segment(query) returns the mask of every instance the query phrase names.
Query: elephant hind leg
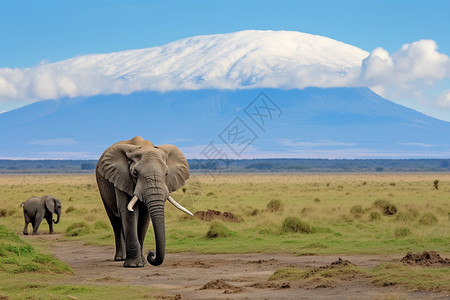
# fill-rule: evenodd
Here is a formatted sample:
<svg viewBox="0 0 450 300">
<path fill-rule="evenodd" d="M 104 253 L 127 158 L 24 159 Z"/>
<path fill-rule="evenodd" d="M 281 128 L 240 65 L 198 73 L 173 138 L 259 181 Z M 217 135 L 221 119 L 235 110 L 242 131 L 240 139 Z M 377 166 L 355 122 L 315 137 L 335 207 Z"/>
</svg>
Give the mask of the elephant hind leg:
<svg viewBox="0 0 450 300">
<path fill-rule="evenodd" d="M 25 211 L 24 210 L 24 215 L 25 223 L 24 227 L 23 232 L 24 235 L 28 235 L 28 225 L 31 221 L 29 217 Z"/>
<path fill-rule="evenodd" d="M 33 235 L 37 235 L 40 224 L 42 221 L 44 217 L 44 213 L 38 212 L 35 217 L 34 222 L 32 220 L 33 228 Z"/>
</svg>

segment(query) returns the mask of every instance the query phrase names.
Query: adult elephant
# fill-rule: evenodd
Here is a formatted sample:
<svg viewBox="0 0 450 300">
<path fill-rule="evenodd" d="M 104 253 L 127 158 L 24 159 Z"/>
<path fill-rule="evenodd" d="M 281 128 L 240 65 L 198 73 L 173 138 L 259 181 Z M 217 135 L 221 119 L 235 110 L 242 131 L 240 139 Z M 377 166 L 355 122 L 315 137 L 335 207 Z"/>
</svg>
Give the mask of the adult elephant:
<svg viewBox="0 0 450 300">
<path fill-rule="evenodd" d="M 25 225 L 23 231 L 23 235 L 28 235 L 28 224 L 31 223 L 33 228 L 33 235 L 38 234 L 38 229 L 43 219 L 45 218 L 49 226 L 49 234 L 53 233 L 53 223 L 57 224 L 59 222 L 61 213 L 61 201 L 57 198 L 48 195 L 41 197 L 33 197 L 29 198 L 26 202 L 22 203 L 24 216 L 25 220 Z M 57 220 L 52 222 L 52 217 L 53 213 L 57 215 Z"/>
<path fill-rule="evenodd" d="M 156 253 L 150 251 L 147 257 L 148 262 L 153 265 L 159 265 L 163 262 L 165 254 L 165 230 L 164 207 L 165 201 L 168 200 L 178 208 L 187 213 L 193 215 L 173 200 L 168 194 L 183 186 L 189 175 L 189 166 L 183 153 L 174 145 L 167 145 L 155 146 L 152 142 L 145 140 L 140 137 L 136 137 L 130 140 L 119 142 L 109 147 L 102 155 L 97 163 L 96 176 L 99 189 L 104 205 L 114 231 L 116 251 L 114 260 L 124 260 L 124 267 L 143 267 L 145 263 L 142 248 L 151 217 L 155 236 Z"/>
</svg>

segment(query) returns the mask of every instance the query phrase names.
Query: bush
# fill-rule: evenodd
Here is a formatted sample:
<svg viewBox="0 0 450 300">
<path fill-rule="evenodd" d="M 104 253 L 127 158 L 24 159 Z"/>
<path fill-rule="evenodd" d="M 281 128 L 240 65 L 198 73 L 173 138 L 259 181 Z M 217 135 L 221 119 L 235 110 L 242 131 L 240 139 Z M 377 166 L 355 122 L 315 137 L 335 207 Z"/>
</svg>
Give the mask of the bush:
<svg viewBox="0 0 450 300">
<path fill-rule="evenodd" d="M 287 217 L 283 222 L 282 227 L 282 231 L 287 232 L 311 233 L 312 233 L 312 229 L 311 225 L 307 223 L 300 220 L 299 218 L 295 217 Z"/>
<path fill-rule="evenodd" d="M 371 212 L 369 216 L 369 220 L 373 221 L 381 219 L 381 214 L 377 212 L 373 211 L 374 212 Z"/>
<path fill-rule="evenodd" d="M 394 235 L 396 238 L 405 237 L 411 234 L 411 232 L 409 228 L 405 227 L 399 227 L 394 230 Z"/>
<path fill-rule="evenodd" d="M 281 210 L 282 209 L 282 205 L 280 200 L 271 200 L 267 205 L 267 211 L 272 212 L 276 212 Z"/>
<path fill-rule="evenodd" d="M 65 213 L 69 213 L 75 211 L 76 210 L 73 206 L 70 206 L 66 209 Z"/>
<path fill-rule="evenodd" d="M 215 238 L 226 237 L 230 236 L 233 232 L 226 227 L 225 225 L 220 222 L 214 221 L 215 222 L 211 223 L 210 228 L 206 234 L 206 237 L 209 238 Z"/>
<path fill-rule="evenodd" d="M 68 236 L 79 236 L 84 235 L 90 232 L 90 229 L 88 224 L 84 222 L 77 222 L 79 223 L 74 223 L 67 227 L 65 235 Z"/>
<path fill-rule="evenodd" d="M 376 200 L 373 204 L 373 206 L 381 210 L 381 212 L 385 215 L 393 215 L 397 213 L 397 209 L 396 206 L 389 201 L 387 200 Z"/>
<path fill-rule="evenodd" d="M 434 184 L 435 189 L 438 190 L 439 188 L 439 180 L 434 180 L 433 184 Z"/>
<path fill-rule="evenodd" d="M 426 213 L 419 219 L 419 223 L 423 225 L 434 225 L 438 223 L 438 219 L 437 218 L 434 214 L 430 213 Z"/>
<path fill-rule="evenodd" d="M 354 206 L 350 209 L 350 213 L 356 218 L 362 217 L 361 216 L 364 212 L 364 210 L 362 206 L 360 205 L 356 205 Z"/>
</svg>

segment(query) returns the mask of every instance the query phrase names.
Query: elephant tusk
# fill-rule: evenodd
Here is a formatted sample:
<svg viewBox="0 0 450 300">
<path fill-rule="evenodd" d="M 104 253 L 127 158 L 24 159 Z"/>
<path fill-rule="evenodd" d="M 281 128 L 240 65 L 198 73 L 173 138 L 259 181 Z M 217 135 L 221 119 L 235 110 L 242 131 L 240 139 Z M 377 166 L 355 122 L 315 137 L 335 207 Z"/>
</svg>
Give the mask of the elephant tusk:
<svg viewBox="0 0 450 300">
<path fill-rule="evenodd" d="M 130 201 L 127 207 L 128 211 L 133 212 L 134 210 L 133 208 L 137 201 L 139 200 L 137 196 L 135 194 L 132 199 Z"/>
<path fill-rule="evenodd" d="M 168 198 L 168 201 L 172 204 L 177 208 L 182 211 L 191 216 L 193 216 L 193 214 L 188 210 L 175 201 L 170 195 Z"/>
</svg>

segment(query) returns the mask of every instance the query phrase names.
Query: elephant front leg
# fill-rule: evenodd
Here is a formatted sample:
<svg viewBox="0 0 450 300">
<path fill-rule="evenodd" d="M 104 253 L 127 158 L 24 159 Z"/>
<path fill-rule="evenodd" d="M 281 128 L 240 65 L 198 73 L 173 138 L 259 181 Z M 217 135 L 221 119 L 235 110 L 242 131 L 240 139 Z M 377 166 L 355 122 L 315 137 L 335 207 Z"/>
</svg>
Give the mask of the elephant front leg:
<svg viewBox="0 0 450 300">
<path fill-rule="evenodd" d="M 125 242 L 126 254 L 126 258 L 124 263 L 124 267 L 143 267 L 145 264 L 145 259 L 142 254 L 142 247 L 140 243 L 138 238 L 137 227 L 137 216 L 136 212 L 131 212 L 127 211 L 122 213 L 122 228 Z"/>
<path fill-rule="evenodd" d="M 124 267 L 143 267 L 145 264 L 145 259 L 142 254 L 142 246 L 139 241 L 137 228 L 138 224 L 138 216 L 137 211 L 131 212 L 127 210 L 128 199 L 126 195 L 119 191 L 116 194 L 116 199 L 118 199 L 118 207 L 121 221 L 123 238 L 125 242 L 126 256 L 124 263 Z"/>
<path fill-rule="evenodd" d="M 53 234 L 53 226 L 52 221 L 52 217 L 50 214 L 50 217 L 46 217 L 46 220 L 49 226 L 49 234 Z"/>
</svg>

